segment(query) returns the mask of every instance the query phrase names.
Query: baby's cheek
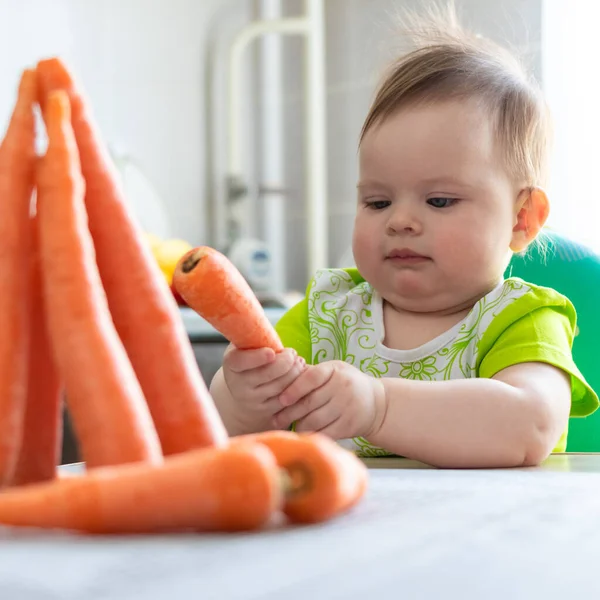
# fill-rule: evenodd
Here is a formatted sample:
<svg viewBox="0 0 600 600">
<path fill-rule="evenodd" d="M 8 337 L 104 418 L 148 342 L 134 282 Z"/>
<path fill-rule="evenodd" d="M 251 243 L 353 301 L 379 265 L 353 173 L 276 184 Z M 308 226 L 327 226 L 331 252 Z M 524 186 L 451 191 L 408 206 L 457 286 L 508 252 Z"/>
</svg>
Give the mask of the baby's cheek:
<svg viewBox="0 0 600 600">
<path fill-rule="evenodd" d="M 377 259 L 381 255 L 382 235 L 370 231 L 355 233 L 352 246 L 354 259 L 359 270 L 368 269 Z"/>
<path fill-rule="evenodd" d="M 354 233 L 353 240 L 353 250 L 355 254 L 360 254 L 369 248 L 373 245 L 372 235 L 367 235 L 364 231 L 360 230 Z"/>
<path fill-rule="evenodd" d="M 471 261 L 475 252 L 476 245 L 474 245 L 472 237 L 465 232 L 457 233 L 452 231 L 447 233 L 443 231 L 434 236 L 435 252 L 435 257 L 437 261 L 446 262 L 450 264 L 459 264 L 467 257 L 471 257 Z"/>
</svg>

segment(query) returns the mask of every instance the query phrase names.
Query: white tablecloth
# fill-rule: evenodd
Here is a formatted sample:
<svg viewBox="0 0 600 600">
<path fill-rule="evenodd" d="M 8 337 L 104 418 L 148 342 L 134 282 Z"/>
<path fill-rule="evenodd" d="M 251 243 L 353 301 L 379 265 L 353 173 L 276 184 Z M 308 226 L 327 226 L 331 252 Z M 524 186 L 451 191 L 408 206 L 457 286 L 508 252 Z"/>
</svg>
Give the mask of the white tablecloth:
<svg viewBox="0 0 600 600">
<path fill-rule="evenodd" d="M 600 548 L 600 456 L 555 455 L 541 469 L 478 471 L 438 471 L 409 461 L 382 459 L 370 463 L 373 467 L 369 495 L 351 514 L 320 526 L 275 529 L 258 534 L 88 538 L 65 535 L 11 535 L 0 533 L 0 599 L 5 600 L 124 600 L 185 599 L 206 600 L 421 599 L 534 600 L 597 598 L 600 592 L 600 577 L 596 572 Z"/>
</svg>

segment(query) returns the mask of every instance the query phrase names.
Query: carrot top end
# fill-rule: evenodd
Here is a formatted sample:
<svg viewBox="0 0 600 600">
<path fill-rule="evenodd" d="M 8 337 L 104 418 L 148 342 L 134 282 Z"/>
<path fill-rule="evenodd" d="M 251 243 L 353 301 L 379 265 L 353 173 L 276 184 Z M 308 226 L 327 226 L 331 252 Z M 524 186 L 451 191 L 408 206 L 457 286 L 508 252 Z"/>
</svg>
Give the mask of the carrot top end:
<svg viewBox="0 0 600 600">
<path fill-rule="evenodd" d="M 202 260 L 203 256 L 200 252 L 192 252 L 188 257 L 184 259 L 181 268 L 182 272 L 186 274 L 190 273 L 199 263 Z"/>
<path fill-rule="evenodd" d="M 282 485 L 287 498 L 310 491 L 313 487 L 312 476 L 310 472 L 305 465 L 299 462 L 293 462 L 284 465 L 283 473 L 281 476 Z"/>
</svg>

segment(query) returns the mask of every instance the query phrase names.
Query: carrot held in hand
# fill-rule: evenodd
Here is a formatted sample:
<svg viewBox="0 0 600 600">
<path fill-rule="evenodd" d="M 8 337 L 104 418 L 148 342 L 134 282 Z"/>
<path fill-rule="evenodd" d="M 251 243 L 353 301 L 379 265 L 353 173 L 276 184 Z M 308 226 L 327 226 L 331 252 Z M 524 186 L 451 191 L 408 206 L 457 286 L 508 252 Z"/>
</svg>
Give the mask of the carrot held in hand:
<svg viewBox="0 0 600 600">
<path fill-rule="evenodd" d="M 81 475 L 9 490 L 0 494 L 0 524 L 6 525 L 68 530 L 100 534 L 149 533 L 186 530 L 203 531 L 236 531 L 257 529 L 267 523 L 281 506 L 281 492 L 279 470 L 271 451 L 259 444 L 234 447 L 198 449 L 166 458 L 162 465 L 154 466 L 141 463 L 99 468 Z"/>
<path fill-rule="evenodd" d="M 180 260 L 173 275 L 173 285 L 184 301 L 235 346 L 240 349 L 254 349 L 268 347 L 279 353 L 283 348 L 282 343 L 250 286 L 238 270 L 225 255 L 210 247 L 202 246 L 189 251 Z"/>
<path fill-rule="evenodd" d="M 65 66 L 57 57 L 38 62 L 37 71 L 42 91 L 46 94 L 52 90 L 64 90 L 70 98 L 73 128 L 80 156 L 82 173 L 86 183 L 85 202 L 99 270 L 115 326 L 130 359 L 149 406 L 165 455 L 181 452 L 192 448 L 224 445 L 227 440 L 227 433 L 200 372 L 176 303 L 134 217 L 125 201 L 117 173 L 93 120 L 90 106 Z"/>
<path fill-rule="evenodd" d="M 84 182 L 80 172 L 78 152 L 71 126 L 68 96 L 63 91 L 51 92 L 47 99 L 44 116 L 48 138 L 48 150 L 37 166 L 39 241 L 47 322 L 55 361 L 60 378 L 65 382 L 66 399 L 84 460 L 89 467 L 140 461 L 158 463 L 162 461 L 160 443 L 139 383 L 113 324 L 94 258 L 94 249 L 88 229 L 84 203 Z"/>
<path fill-rule="evenodd" d="M 284 512 L 291 521 L 299 523 L 311 523 L 325 521 L 346 512 L 360 501 L 366 492 L 368 481 L 368 470 L 364 463 L 351 452 L 340 446 L 334 441 L 319 433 L 303 434 L 287 431 L 276 430 L 261 433 L 238 436 L 229 439 L 233 448 L 239 444 L 256 443 L 265 445 L 273 454 L 278 464 L 287 475 L 287 479 Z"/>
<path fill-rule="evenodd" d="M 35 165 L 35 125 L 33 108 L 37 98 L 37 91 L 35 71 L 25 70 L 20 81 L 17 100 L 4 138 L 0 147 L 0 486 L 8 483 L 13 474 L 21 440 L 24 407 L 27 390 L 27 377 L 29 334 L 29 272 L 26 266 L 28 261 L 30 239 L 29 220 Z"/>
<path fill-rule="evenodd" d="M 30 219 L 30 227 L 32 234 L 32 248 L 30 262 L 30 320 L 29 373 L 22 439 L 16 469 L 12 482 L 13 486 L 39 482 L 54 479 L 60 459 L 63 436 L 62 403 L 63 390 L 54 362 L 47 330 L 45 314 L 45 304 L 42 287 L 40 260 L 38 248 L 37 219 Z"/>
</svg>

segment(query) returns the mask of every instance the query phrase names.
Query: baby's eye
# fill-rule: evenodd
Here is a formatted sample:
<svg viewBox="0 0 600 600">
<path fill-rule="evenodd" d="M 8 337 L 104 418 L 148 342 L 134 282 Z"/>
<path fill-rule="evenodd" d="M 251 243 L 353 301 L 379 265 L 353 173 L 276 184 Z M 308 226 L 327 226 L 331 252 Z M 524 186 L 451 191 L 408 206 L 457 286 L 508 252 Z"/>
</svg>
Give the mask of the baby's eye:
<svg viewBox="0 0 600 600">
<path fill-rule="evenodd" d="M 433 198 L 429 198 L 427 201 L 428 204 L 435 208 L 445 208 L 451 206 L 457 202 L 458 202 L 458 198 L 444 197 L 435 197 Z"/>
<path fill-rule="evenodd" d="M 367 200 L 366 203 L 367 207 L 374 210 L 380 210 L 389 206 L 392 203 L 388 200 Z"/>
</svg>

